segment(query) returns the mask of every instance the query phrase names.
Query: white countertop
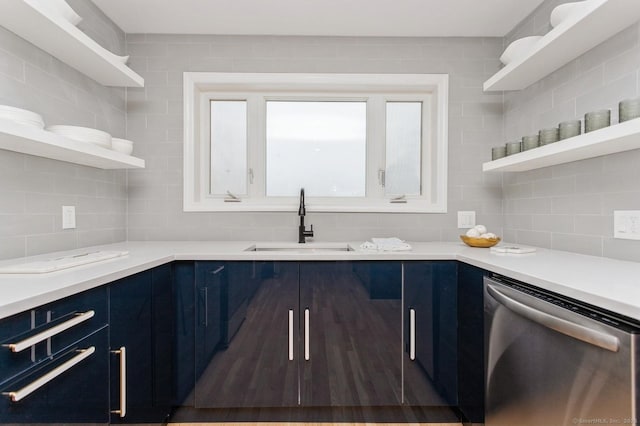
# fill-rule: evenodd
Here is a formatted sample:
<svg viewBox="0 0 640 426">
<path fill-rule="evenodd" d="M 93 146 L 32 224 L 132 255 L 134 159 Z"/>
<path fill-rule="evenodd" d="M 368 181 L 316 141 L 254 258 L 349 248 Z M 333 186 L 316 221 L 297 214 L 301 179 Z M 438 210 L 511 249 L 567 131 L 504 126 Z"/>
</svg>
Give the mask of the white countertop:
<svg viewBox="0 0 640 426">
<path fill-rule="evenodd" d="M 368 252 L 357 250 L 361 242 L 349 243 L 356 251 L 328 251 L 321 248 L 335 243 L 315 244 L 316 250 L 305 249 L 290 251 L 244 251 L 257 244 L 253 242 L 206 242 L 167 241 L 163 242 L 129 242 L 85 248 L 67 252 L 1 261 L 0 266 L 48 259 L 59 256 L 99 250 L 127 250 L 129 255 L 122 257 L 60 271 L 42 274 L 0 274 L 0 319 L 49 302 L 176 260 L 279 260 L 283 261 L 310 260 L 457 260 L 522 281 L 640 320 L 640 263 L 541 249 L 531 254 L 493 254 L 488 249 L 470 248 L 461 243 L 412 243 L 412 251 L 390 252 Z M 313 243 L 302 247 L 312 247 Z"/>
</svg>

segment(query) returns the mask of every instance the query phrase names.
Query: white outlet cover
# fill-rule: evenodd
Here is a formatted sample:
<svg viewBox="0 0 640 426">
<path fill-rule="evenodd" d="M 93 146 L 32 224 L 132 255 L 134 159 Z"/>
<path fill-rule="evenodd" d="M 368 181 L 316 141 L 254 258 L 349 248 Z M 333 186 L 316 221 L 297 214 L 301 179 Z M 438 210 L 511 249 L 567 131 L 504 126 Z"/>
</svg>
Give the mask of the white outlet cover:
<svg viewBox="0 0 640 426">
<path fill-rule="evenodd" d="M 621 211 L 614 211 L 614 238 L 621 239 L 640 240 L 640 211 L 636 210 L 623 210 Z"/>
<path fill-rule="evenodd" d="M 75 206 L 62 206 L 62 229 L 75 229 L 76 225 Z"/>
<path fill-rule="evenodd" d="M 473 228 L 476 224 L 476 211 L 458 211 L 458 228 L 462 229 L 466 229 Z"/>
</svg>

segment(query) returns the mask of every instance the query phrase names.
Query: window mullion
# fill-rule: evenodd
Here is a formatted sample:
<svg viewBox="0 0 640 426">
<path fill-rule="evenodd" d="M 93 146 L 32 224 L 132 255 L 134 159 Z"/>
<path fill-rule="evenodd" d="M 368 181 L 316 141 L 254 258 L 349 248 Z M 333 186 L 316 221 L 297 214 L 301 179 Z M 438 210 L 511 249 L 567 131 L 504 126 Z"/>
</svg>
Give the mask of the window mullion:
<svg viewBox="0 0 640 426">
<path fill-rule="evenodd" d="M 380 170 L 385 170 L 385 121 L 384 110 L 385 102 L 382 96 L 377 95 L 369 97 L 367 104 L 367 192 L 367 198 L 373 198 L 378 199 L 384 197 L 384 189 L 379 180 Z"/>
<path fill-rule="evenodd" d="M 266 141 L 265 132 L 265 100 L 263 96 L 254 94 L 247 97 L 248 103 L 248 169 L 251 170 L 253 177 L 253 183 L 249 183 L 249 196 L 252 198 L 262 198 L 265 194 L 265 145 Z"/>
</svg>

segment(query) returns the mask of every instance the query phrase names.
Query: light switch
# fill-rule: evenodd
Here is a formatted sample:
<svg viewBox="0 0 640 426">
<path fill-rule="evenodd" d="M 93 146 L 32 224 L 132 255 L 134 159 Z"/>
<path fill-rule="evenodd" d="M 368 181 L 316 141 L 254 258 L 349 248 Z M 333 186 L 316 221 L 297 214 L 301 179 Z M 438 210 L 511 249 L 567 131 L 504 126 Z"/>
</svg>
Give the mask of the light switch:
<svg viewBox="0 0 640 426">
<path fill-rule="evenodd" d="M 72 229 L 76 228 L 75 206 L 62 206 L 62 229 Z"/>
<path fill-rule="evenodd" d="M 625 210 L 621 211 L 614 211 L 614 238 L 623 239 L 640 240 L 640 211 Z"/>
<path fill-rule="evenodd" d="M 476 211 L 458 211 L 458 228 L 473 228 L 476 224 Z"/>
</svg>

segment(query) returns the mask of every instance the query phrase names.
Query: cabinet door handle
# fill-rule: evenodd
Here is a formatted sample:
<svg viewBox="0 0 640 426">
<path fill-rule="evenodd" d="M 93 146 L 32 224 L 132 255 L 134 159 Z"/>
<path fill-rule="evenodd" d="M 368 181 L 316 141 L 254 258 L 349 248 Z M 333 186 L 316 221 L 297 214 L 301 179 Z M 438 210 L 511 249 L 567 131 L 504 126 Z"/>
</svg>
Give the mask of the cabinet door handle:
<svg viewBox="0 0 640 426">
<path fill-rule="evenodd" d="M 127 368 L 126 363 L 126 347 L 122 346 L 117 350 L 111 351 L 111 353 L 118 354 L 120 358 L 120 396 L 119 400 L 120 408 L 117 410 L 112 410 L 111 413 L 118 414 L 120 418 L 126 417 L 127 395 L 126 396 L 127 389 L 127 385 L 126 372 Z"/>
<path fill-rule="evenodd" d="M 38 389 L 90 356 L 95 352 L 95 346 L 88 347 L 90 348 L 78 350 L 79 354 L 27 385 L 17 391 L 5 392 L 3 394 L 11 399 L 12 402 L 18 402 Z"/>
<path fill-rule="evenodd" d="M 304 312 L 304 352 L 305 360 L 309 362 L 310 356 L 310 343 L 309 338 L 310 326 L 309 321 L 310 323 L 310 312 L 307 307 Z"/>
<path fill-rule="evenodd" d="M 8 348 L 13 352 L 19 352 L 36 344 L 65 331 L 91 318 L 95 315 L 95 311 L 90 310 L 86 312 L 75 314 L 75 317 L 49 329 L 16 343 L 4 344 L 3 346 Z"/>
<path fill-rule="evenodd" d="M 226 268 L 225 267 L 224 265 L 219 267 L 214 271 L 213 270 L 212 274 L 215 275 L 219 273 Z"/>
<path fill-rule="evenodd" d="M 203 290 L 204 304 L 204 326 L 208 328 L 208 288 L 204 286 Z"/>
<path fill-rule="evenodd" d="M 288 314 L 288 357 L 289 361 L 294 361 L 294 311 L 289 309 Z"/>
<path fill-rule="evenodd" d="M 410 315 L 409 327 L 410 347 L 410 360 L 414 361 L 416 356 L 416 331 L 415 327 L 416 327 L 415 309 L 410 309 L 409 313 Z"/>
</svg>

